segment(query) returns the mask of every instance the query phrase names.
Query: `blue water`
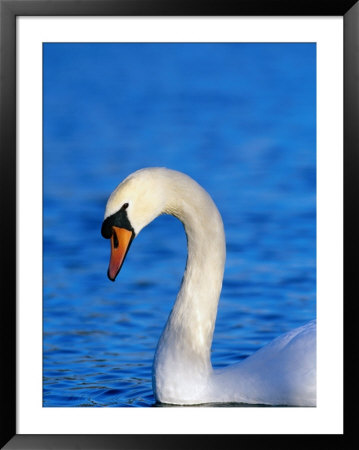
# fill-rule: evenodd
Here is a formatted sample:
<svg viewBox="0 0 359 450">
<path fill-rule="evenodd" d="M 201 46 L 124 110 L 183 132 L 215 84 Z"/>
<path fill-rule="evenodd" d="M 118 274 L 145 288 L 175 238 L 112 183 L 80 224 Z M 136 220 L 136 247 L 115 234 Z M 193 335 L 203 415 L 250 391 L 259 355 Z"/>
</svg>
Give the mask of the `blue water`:
<svg viewBox="0 0 359 450">
<path fill-rule="evenodd" d="M 110 251 L 109 242 L 101 237 L 100 230 L 107 198 L 120 181 L 133 171 L 146 166 L 164 166 L 185 172 L 195 179 L 211 194 L 223 217 L 227 243 L 227 260 L 213 343 L 212 360 L 216 368 L 241 360 L 280 334 L 304 323 L 316 316 L 316 50 L 314 44 L 44 44 L 44 204 L 43 365 L 43 406 L 149 407 L 155 404 L 151 383 L 151 366 L 156 344 L 176 297 L 186 262 L 186 241 L 182 226 L 174 217 L 161 216 L 136 238 L 115 284 L 106 277 Z"/>
</svg>

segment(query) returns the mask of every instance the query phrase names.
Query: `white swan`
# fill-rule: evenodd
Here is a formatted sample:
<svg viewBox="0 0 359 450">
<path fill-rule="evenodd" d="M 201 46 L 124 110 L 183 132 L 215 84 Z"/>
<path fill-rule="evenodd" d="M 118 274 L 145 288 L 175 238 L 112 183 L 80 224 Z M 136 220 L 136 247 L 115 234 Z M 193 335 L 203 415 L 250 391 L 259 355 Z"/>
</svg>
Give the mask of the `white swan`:
<svg viewBox="0 0 359 450">
<path fill-rule="evenodd" d="M 132 240 L 148 224 L 160 214 L 170 214 L 178 218 L 183 223 L 187 237 L 188 251 L 187 263 L 180 291 L 158 344 L 153 364 L 153 388 L 156 399 L 163 403 L 185 405 L 218 402 L 232 402 L 256 404 L 308 406 L 316 406 L 316 325 L 314 321 L 279 337 L 249 357 L 234 365 L 223 369 L 212 369 L 210 353 L 218 302 L 221 290 L 225 260 L 225 237 L 221 216 L 209 194 L 192 179 L 183 173 L 163 168 L 146 168 L 131 174 L 113 191 L 107 203 L 101 235 L 111 239 L 111 257 L 108 272 L 109 278 L 114 281 L 121 267 Z"/>
</svg>

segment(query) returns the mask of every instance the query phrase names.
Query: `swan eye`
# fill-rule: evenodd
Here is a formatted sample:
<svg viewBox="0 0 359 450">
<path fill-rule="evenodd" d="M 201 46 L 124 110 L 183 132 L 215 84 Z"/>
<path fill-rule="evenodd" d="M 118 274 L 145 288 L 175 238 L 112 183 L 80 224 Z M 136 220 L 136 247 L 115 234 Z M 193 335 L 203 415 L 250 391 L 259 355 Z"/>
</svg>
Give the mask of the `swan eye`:
<svg viewBox="0 0 359 450">
<path fill-rule="evenodd" d="M 112 227 L 115 226 L 119 228 L 123 228 L 134 233 L 134 230 L 127 216 L 127 212 L 125 211 L 129 205 L 129 203 L 124 203 L 118 211 L 105 219 L 102 224 L 101 231 L 102 236 L 107 239 L 111 238 L 113 234 L 113 230 Z"/>
</svg>

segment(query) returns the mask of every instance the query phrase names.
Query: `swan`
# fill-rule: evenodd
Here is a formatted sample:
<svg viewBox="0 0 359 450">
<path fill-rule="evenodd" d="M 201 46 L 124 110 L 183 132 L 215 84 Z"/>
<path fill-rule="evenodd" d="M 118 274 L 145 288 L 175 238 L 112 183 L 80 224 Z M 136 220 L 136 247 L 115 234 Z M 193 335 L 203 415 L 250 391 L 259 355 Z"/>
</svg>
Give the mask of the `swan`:
<svg viewBox="0 0 359 450">
<path fill-rule="evenodd" d="M 187 239 L 187 262 L 180 290 L 158 343 L 153 362 L 153 389 L 156 400 L 164 404 L 187 405 L 230 402 L 253 404 L 303 406 L 316 406 L 316 320 L 312 321 L 277 338 L 242 361 L 226 368 L 212 369 L 210 354 L 218 303 L 222 285 L 225 261 L 225 237 L 222 218 L 210 195 L 194 180 L 181 172 L 159 167 L 139 169 L 127 177 L 112 193 L 107 202 L 101 232 L 104 238 L 110 239 L 111 253 L 108 271 L 109 280 L 114 281 L 120 270 L 132 242 L 142 229 L 161 214 L 170 214 L 176 217 L 183 223 Z"/>
</svg>

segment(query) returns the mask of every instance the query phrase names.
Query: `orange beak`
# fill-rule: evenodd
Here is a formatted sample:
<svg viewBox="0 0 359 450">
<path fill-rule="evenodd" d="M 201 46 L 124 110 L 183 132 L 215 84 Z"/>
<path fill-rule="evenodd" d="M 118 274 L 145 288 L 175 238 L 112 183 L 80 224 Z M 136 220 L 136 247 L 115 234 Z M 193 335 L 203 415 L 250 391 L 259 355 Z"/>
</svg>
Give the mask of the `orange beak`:
<svg viewBox="0 0 359 450">
<path fill-rule="evenodd" d="M 111 281 L 115 281 L 116 277 L 119 272 L 121 268 L 129 248 L 134 236 L 133 232 L 126 229 L 114 226 L 112 227 L 111 246 L 111 252 L 110 261 L 108 269 L 108 277 Z"/>
</svg>

